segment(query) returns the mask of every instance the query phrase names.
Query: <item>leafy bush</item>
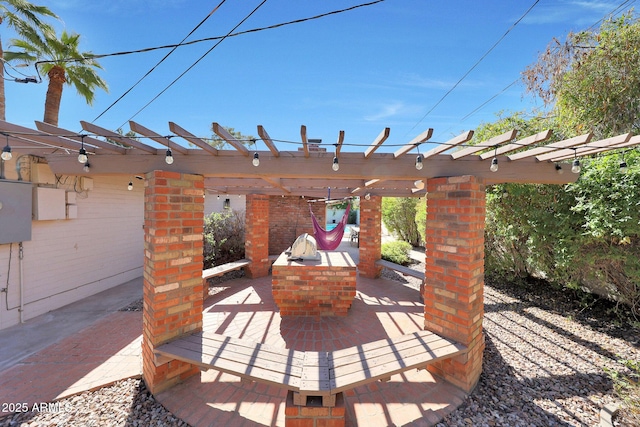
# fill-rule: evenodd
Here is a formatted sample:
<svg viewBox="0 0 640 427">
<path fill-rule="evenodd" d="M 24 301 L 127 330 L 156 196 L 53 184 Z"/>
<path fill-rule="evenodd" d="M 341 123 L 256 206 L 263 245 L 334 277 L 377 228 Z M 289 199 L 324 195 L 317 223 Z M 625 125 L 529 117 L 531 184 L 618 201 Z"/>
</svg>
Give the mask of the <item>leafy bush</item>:
<svg viewBox="0 0 640 427">
<path fill-rule="evenodd" d="M 239 260 L 245 258 L 245 244 L 244 240 L 245 230 L 245 223 L 243 213 L 234 211 L 221 213 L 214 212 L 205 218 L 204 231 L 204 269 Z"/>
<path fill-rule="evenodd" d="M 616 394 L 623 402 L 619 416 L 623 419 L 616 420 L 626 425 L 631 426 L 640 426 L 640 361 L 634 360 L 622 360 L 624 364 L 629 371 L 628 373 L 623 373 L 616 371 L 608 370 L 609 375 L 611 376 Z"/>
<path fill-rule="evenodd" d="M 421 238 L 421 243 L 426 243 L 426 201 L 422 198 L 417 199 L 416 212 L 415 220 L 417 228 Z"/>
<path fill-rule="evenodd" d="M 420 245 L 420 235 L 416 223 L 416 210 L 417 198 L 404 198 L 384 197 L 382 200 L 382 219 L 388 230 L 402 240 L 409 243 L 414 246 Z"/>
<path fill-rule="evenodd" d="M 401 241 L 393 241 L 382 244 L 381 251 L 381 258 L 383 259 L 397 264 L 404 265 L 408 264 L 410 261 L 409 252 L 412 248 L 411 244 L 407 242 Z"/>
</svg>

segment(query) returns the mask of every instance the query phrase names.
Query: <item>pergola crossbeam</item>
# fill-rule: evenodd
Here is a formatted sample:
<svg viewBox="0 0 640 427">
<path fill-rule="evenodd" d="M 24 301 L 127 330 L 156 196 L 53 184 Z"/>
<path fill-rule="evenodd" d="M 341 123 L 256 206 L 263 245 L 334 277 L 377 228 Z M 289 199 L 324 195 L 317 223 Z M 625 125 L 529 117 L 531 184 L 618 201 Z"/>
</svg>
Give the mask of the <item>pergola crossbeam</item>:
<svg viewBox="0 0 640 427">
<path fill-rule="evenodd" d="M 170 131 L 207 152 L 213 155 L 218 155 L 218 150 L 202 139 L 189 132 L 173 122 L 169 122 L 169 127 Z"/>
<path fill-rule="evenodd" d="M 364 154 L 365 159 L 370 157 L 384 142 L 389 136 L 390 132 L 390 128 L 386 127 L 376 138 L 372 143 L 367 149 Z"/>
<path fill-rule="evenodd" d="M 627 142 L 631 139 L 632 135 L 631 133 L 624 134 L 593 142 L 591 142 L 584 146 L 576 146 L 570 149 L 564 149 L 541 155 L 535 157 L 539 161 L 545 161 L 549 160 L 554 161 L 554 159 L 570 157 L 570 156 L 575 155 L 575 156 L 588 154 L 598 149 L 608 149 Z"/>
<path fill-rule="evenodd" d="M 80 143 L 70 139 L 48 134 L 42 134 L 35 132 L 31 129 L 0 120 L 0 131 L 11 133 L 13 138 L 29 143 L 35 142 L 44 144 L 50 147 L 60 147 L 70 149 L 76 151 L 81 147 Z M 85 150 L 89 153 L 95 153 L 95 148 L 90 146 L 85 146 Z M 4 147 L 4 142 L 1 143 Z"/>
<path fill-rule="evenodd" d="M 455 147 L 465 143 L 469 141 L 473 137 L 474 131 L 470 130 L 458 136 L 453 138 L 446 142 L 430 150 L 423 155 L 424 159 L 434 156 Z"/>
<path fill-rule="evenodd" d="M 580 157 L 618 149 L 636 146 L 640 144 L 640 135 L 636 135 L 631 138 L 626 142 L 606 147 L 597 148 L 585 147 L 585 151 L 576 150 L 576 155 L 572 154 L 561 157 L 551 159 L 551 161 L 556 162 L 569 159 L 576 157 Z"/>
<path fill-rule="evenodd" d="M 301 127 L 300 131 L 304 154 L 305 158 L 309 158 L 309 151 L 307 135 L 307 130 L 305 125 L 301 125 Z"/>
<path fill-rule="evenodd" d="M 544 146 L 534 148 L 507 156 L 509 160 L 513 161 L 535 156 L 549 152 L 554 151 L 587 143 L 591 140 L 593 134 L 589 133 L 557 142 L 554 142 Z"/>
<path fill-rule="evenodd" d="M 267 146 L 272 153 L 274 157 L 278 157 L 280 156 L 280 152 L 279 151 L 266 131 L 262 125 L 258 125 L 257 127 L 257 131 L 260 137 Z"/>
<path fill-rule="evenodd" d="M 473 146 L 462 149 L 455 152 L 451 154 L 451 158 L 455 160 L 459 159 L 466 156 L 471 155 L 483 150 L 496 147 L 515 138 L 518 130 L 514 130 L 508 131 L 502 134 L 480 143 Z"/>
<path fill-rule="evenodd" d="M 399 149 L 394 153 L 394 158 L 397 158 L 403 155 L 430 139 L 433 133 L 433 129 L 429 128 L 416 137 L 411 141 L 407 144 Z"/>
<path fill-rule="evenodd" d="M 159 134 L 145 127 L 134 121 L 130 120 L 129 123 L 130 129 L 134 132 L 149 138 L 173 150 L 182 154 L 188 154 L 188 150 L 176 143 L 171 143 L 170 139 Z"/>
<path fill-rule="evenodd" d="M 543 142 L 549 139 L 552 135 L 552 130 L 546 130 L 541 132 L 534 135 L 529 136 L 518 141 L 517 142 L 500 147 L 494 152 L 489 151 L 480 155 L 481 160 L 485 160 L 495 155 L 499 155 L 522 148 L 532 145 L 536 143 Z"/>
<path fill-rule="evenodd" d="M 281 180 L 280 178 L 262 177 L 262 179 L 273 186 L 278 188 L 282 190 L 287 194 L 291 193 L 291 189 L 288 188 L 282 185 Z"/>
<path fill-rule="evenodd" d="M 239 152 L 245 156 L 249 156 L 249 151 L 246 146 L 239 141 L 224 128 L 217 123 L 215 121 L 212 125 L 213 131 Z"/>
<path fill-rule="evenodd" d="M 335 144 L 335 156 L 338 157 L 344 140 L 344 130 L 339 131 L 339 135 L 336 143 Z"/>
<path fill-rule="evenodd" d="M 50 124 L 38 121 L 35 121 L 36 127 L 41 131 L 60 136 L 64 136 L 66 138 L 75 140 L 81 143 L 84 140 L 85 145 L 88 144 L 105 150 L 110 152 L 122 154 L 126 154 L 126 149 L 117 145 L 88 136 L 83 137 L 80 135 L 65 129 L 59 128 Z"/>
<path fill-rule="evenodd" d="M 81 127 L 86 131 L 112 139 L 128 147 L 135 148 L 151 154 L 158 154 L 161 152 L 156 148 L 148 145 L 131 138 L 119 134 L 110 130 L 106 129 L 85 121 L 80 121 Z"/>
</svg>

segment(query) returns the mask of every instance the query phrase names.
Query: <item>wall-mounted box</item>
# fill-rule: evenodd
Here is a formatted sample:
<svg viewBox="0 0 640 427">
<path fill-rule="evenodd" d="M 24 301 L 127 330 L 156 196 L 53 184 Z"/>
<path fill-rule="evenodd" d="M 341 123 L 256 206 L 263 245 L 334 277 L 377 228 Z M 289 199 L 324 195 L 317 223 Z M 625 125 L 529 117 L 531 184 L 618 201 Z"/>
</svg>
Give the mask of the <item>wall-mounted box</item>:
<svg viewBox="0 0 640 427">
<path fill-rule="evenodd" d="M 92 178 L 86 177 L 80 177 L 80 186 L 81 190 L 85 191 L 92 190 L 94 186 L 94 183 Z"/>
<path fill-rule="evenodd" d="M 31 240 L 31 230 L 32 222 L 31 218 L 32 206 L 32 184 L 28 182 L 0 180 L 0 244 L 29 241 Z"/>
<path fill-rule="evenodd" d="M 67 204 L 66 207 L 67 211 L 66 216 L 67 219 L 76 219 L 78 216 L 78 210 L 77 205 Z"/>
<path fill-rule="evenodd" d="M 33 190 L 33 220 L 55 220 L 66 219 L 66 192 L 64 189 L 60 189 L 41 187 L 35 187 Z"/>
<path fill-rule="evenodd" d="M 66 194 L 66 203 L 69 204 L 76 204 L 77 198 L 77 193 L 73 191 L 67 191 Z"/>
<path fill-rule="evenodd" d="M 56 179 L 48 164 L 44 163 L 31 163 L 31 179 L 33 183 L 38 184 L 43 184 L 56 185 Z"/>
</svg>

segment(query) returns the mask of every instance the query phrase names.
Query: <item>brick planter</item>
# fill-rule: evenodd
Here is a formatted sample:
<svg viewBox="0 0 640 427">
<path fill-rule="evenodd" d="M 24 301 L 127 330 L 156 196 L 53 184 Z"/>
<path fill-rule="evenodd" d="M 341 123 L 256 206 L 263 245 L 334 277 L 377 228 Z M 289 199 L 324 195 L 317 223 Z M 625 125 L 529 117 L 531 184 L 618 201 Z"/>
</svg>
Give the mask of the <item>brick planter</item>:
<svg viewBox="0 0 640 427">
<path fill-rule="evenodd" d="M 275 302 L 279 309 L 281 316 L 346 316 L 356 293 L 356 266 L 347 252 L 332 252 L 318 251 L 321 256 L 321 260 L 288 261 L 286 254 L 282 253 L 273 265 L 272 282 L 272 289 Z"/>
<path fill-rule="evenodd" d="M 333 407 L 323 407 L 321 398 L 308 398 L 307 405 L 303 406 L 294 405 L 293 400 L 293 392 L 289 391 L 287 398 L 285 410 L 285 427 L 345 427 L 345 403 L 343 393 L 336 394 L 336 405 Z"/>
</svg>

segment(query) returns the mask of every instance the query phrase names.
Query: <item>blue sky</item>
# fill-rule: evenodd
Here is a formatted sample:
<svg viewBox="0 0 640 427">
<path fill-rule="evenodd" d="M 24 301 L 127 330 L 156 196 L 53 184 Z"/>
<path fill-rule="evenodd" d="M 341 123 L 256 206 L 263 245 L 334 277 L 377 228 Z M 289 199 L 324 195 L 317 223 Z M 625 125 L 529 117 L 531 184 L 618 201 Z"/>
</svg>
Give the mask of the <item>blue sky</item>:
<svg viewBox="0 0 640 427">
<path fill-rule="evenodd" d="M 170 120 L 202 138 L 211 135 L 210 125 L 213 121 L 257 137 L 256 125 L 262 124 L 274 140 L 300 141 L 300 125 L 306 124 L 309 138 L 321 138 L 326 143 L 334 143 L 340 130 L 345 130 L 345 144 L 370 144 L 385 127 L 391 128 L 387 151 L 395 151 L 391 145 L 405 143 L 428 128 L 434 128 L 433 141 L 444 141 L 483 122 L 492 122 L 500 111 L 518 111 L 541 106 L 518 83 L 502 93 L 554 38 L 563 39 L 569 31 L 585 30 L 616 9 L 625 0 L 607 1 L 541 0 L 436 108 L 432 108 L 533 4 L 536 0 L 449 0 L 388 0 L 374 5 L 312 21 L 226 39 L 149 106 L 138 112 L 217 42 L 210 41 L 179 48 L 131 92 L 93 123 L 114 130 L 131 119 L 166 136 Z M 170 0 L 33 0 L 48 7 L 63 19 L 66 30 L 82 34 L 81 50 L 104 54 L 178 43 L 213 10 L 220 1 Z M 79 120 L 92 121 L 146 73 L 169 51 L 157 50 L 152 52 L 101 58 L 102 76 L 110 87 L 109 93 L 98 91 L 94 105 L 89 107 L 73 88 L 65 85 L 58 126 L 80 132 Z M 360 4 L 365 0 L 268 0 L 238 30 L 256 28 L 307 17 Z M 6 81 L 7 121 L 30 127 L 43 117 L 46 84 L 22 84 Z M 188 40 L 225 35 L 261 2 L 262 0 L 227 0 Z M 3 25 L 0 32 L 5 50 L 9 49 L 10 31 Z M 295 150 L 297 146 L 280 142 L 281 150 Z M 343 151 L 364 151 L 360 146 L 344 146 Z M 501 94 L 474 114 L 468 115 L 500 92 Z M 21 71 L 34 75 L 33 67 Z M 636 1 L 627 1 L 625 11 Z M 258 150 L 267 149 L 258 142 Z"/>
</svg>

